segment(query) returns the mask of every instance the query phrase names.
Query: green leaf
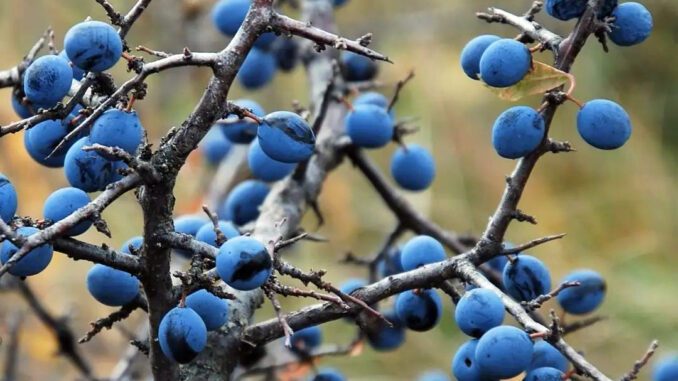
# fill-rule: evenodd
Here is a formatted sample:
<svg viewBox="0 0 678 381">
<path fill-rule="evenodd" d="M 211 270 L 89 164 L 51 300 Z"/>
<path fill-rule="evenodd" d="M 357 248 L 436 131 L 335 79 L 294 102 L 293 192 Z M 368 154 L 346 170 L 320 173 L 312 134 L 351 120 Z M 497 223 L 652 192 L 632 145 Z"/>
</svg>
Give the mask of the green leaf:
<svg viewBox="0 0 678 381">
<path fill-rule="evenodd" d="M 503 88 L 495 88 L 486 84 L 487 87 L 501 99 L 511 101 L 517 101 L 526 96 L 538 94 L 541 94 L 570 82 L 571 75 L 557 69 L 542 62 L 534 61 L 533 67 L 521 81 L 511 87 Z"/>
</svg>

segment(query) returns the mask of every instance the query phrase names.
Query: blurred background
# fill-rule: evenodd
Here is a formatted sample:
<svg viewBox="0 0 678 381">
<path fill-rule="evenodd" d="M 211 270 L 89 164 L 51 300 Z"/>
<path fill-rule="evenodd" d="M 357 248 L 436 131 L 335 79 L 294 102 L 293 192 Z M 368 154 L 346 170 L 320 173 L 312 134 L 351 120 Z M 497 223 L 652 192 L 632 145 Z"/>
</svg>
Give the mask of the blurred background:
<svg viewBox="0 0 678 381">
<path fill-rule="evenodd" d="M 607 152 L 594 149 L 580 140 L 575 127 L 576 106 L 569 102 L 558 110 L 551 136 L 574 143 L 577 153 L 544 156 L 533 175 L 519 208 L 536 217 L 539 225 L 512 223 L 507 239 L 518 244 L 548 234 L 566 232 L 568 237 L 531 251 L 549 265 L 555 283 L 573 269 L 587 267 L 602 273 L 608 281 L 608 297 L 599 312 L 610 319 L 568 338 L 571 343 L 608 374 L 617 377 L 627 371 L 653 338 L 660 338 L 660 354 L 678 349 L 677 249 L 678 245 L 678 65 L 674 64 L 678 38 L 678 3 L 672 0 L 645 0 L 656 21 L 653 33 L 647 42 L 627 49 L 611 45 L 607 55 L 595 41 L 589 41 L 573 69 L 578 85 L 574 95 L 582 101 L 605 97 L 623 105 L 632 118 L 633 136 L 621 150 Z M 430 191 L 406 196 L 418 209 L 445 228 L 462 233 L 480 234 L 497 203 L 514 162 L 496 156 L 489 137 L 494 119 L 511 104 L 498 99 L 478 82 L 468 79 L 459 68 L 459 52 L 467 41 L 479 34 L 489 33 L 512 37 L 517 33 L 505 26 L 478 21 L 473 13 L 494 5 L 520 14 L 530 7 L 531 0 L 421 1 L 389 0 L 351 1 L 336 13 L 341 34 L 351 38 L 374 32 L 373 45 L 396 63 L 380 65 L 384 94 L 391 97 L 395 83 L 413 69 L 417 76 L 404 90 L 396 109 L 398 118 L 414 117 L 421 131 L 406 138 L 434 151 L 438 175 Z M 376 250 L 396 223 L 378 197 L 359 173 L 346 164 L 329 177 L 319 203 L 327 223 L 316 232 L 330 239 L 328 243 L 303 243 L 289 253 L 291 261 L 303 268 L 327 268 L 329 280 L 339 283 L 347 278 L 367 276 L 364 269 L 339 263 L 347 251 L 366 256 Z M 352 380 L 410 380 L 429 369 L 449 370 L 451 359 L 458 346 L 466 340 L 452 320 L 453 304 L 446 298 L 444 318 L 438 328 L 426 333 L 408 332 L 407 344 L 394 353 L 377 353 L 367 347 L 359 357 L 323 359 L 322 364 L 340 367 Z M 4 0 L 0 2 L 0 68 L 14 67 L 49 25 L 55 29 L 58 49 L 68 28 L 87 17 L 106 21 L 102 8 L 93 1 Z M 153 49 L 178 52 L 186 45 L 194 51 L 216 51 L 228 41 L 217 33 L 207 16 L 214 1 L 188 0 L 154 1 L 127 38 L 130 46 L 144 45 Z M 113 311 L 97 302 L 85 291 L 85 275 L 91 264 L 56 255 L 48 269 L 28 281 L 52 313 L 68 315 L 77 335 L 87 332 L 88 323 Z M 205 69 L 182 68 L 151 77 L 148 98 L 135 104 L 153 143 L 186 118 L 199 98 L 210 74 Z M 8 316 L 14 311 L 26 311 L 21 333 L 19 370 L 22 380 L 60 380 L 78 377 L 68 362 L 55 354 L 57 344 L 17 296 L 5 291 L 0 296 L 0 336 L 6 337 Z M 19 214 L 41 218 L 44 199 L 55 189 L 68 185 L 61 170 L 41 167 L 24 152 L 22 133 L 0 138 L 0 171 L 11 179 L 19 191 Z M 272 84 L 254 93 L 236 87 L 229 98 L 249 97 L 261 103 L 267 111 L 292 108 L 293 99 L 308 105 L 307 84 L 302 67 L 291 73 L 278 73 Z M 198 211 L 215 171 L 197 150 L 191 157 L 177 184 L 177 215 Z M 110 239 L 91 231 L 82 238 L 94 244 L 108 243 L 115 247 L 142 230 L 141 212 L 130 193 L 103 213 L 114 235 Z M 115 327 L 81 346 L 101 377 L 108 374 L 127 347 L 127 339 Z M 355 335 L 355 327 L 344 320 L 322 326 L 327 343 L 349 343 Z M 18 120 L 10 105 L 10 88 L 0 92 L 0 124 Z M 574 24 L 553 19 L 544 13 L 536 19 L 559 33 L 567 33 Z M 388 173 L 390 156 L 394 147 L 368 153 Z M 133 332 L 144 318 L 138 311 L 121 326 Z M 113 71 L 118 85 L 131 76 L 120 62 Z M 284 300 L 284 309 L 291 312 L 309 301 Z M 132 0 L 111 0 L 116 9 L 126 12 Z M 318 222 L 310 213 L 302 225 L 313 232 Z M 536 108 L 540 101 L 537 95 L 519 102 Z M 273 316 L 267 306 L 255 318 L 262 321 Z M 550 63 L 550 54 L 542 53 L 535 58 Z"/>
</svg>

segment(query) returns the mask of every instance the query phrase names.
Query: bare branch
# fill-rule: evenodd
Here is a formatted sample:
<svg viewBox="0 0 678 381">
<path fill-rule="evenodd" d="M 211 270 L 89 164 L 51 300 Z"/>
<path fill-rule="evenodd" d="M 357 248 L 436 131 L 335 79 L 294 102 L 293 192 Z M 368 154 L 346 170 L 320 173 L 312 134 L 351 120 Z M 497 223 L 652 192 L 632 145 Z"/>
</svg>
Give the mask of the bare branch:
<svg viewBox="0 0 678 381">
<path fill-rule="evenodd" d="M 580 286 L 582 282 L 576 281 L 567 282 L 561 283 L 558 287 L 547 294 L 537 296 L 537 297 L 530 301 L 521 303 L 525 310 L 529 312 L 538 309 L 545 303 L 558 295 L 559 293 L 568 288 Z"/>
<path fill-rule="evenodd" d="M 641 359 L 635 362 L 632 370 L 621 378 L 621 381 L 631 381 L 637 379 L 639 374 L 643 367 L 647 364 L 650 359 L 655 353 L 659 346 L 658 341 L 654 340 L 650 345 L 646 352 Z"/>
<path fill-rule="evenodd" d="M 349 40 L 314 26 L 309 23 L 305 23 L 279 14 L 274 14 L 271 21 L 270 26 L 275 30 L 281 30 L 310 40 L 322 47 L 329 46 L 338 49 L 350 51 L 365 56 L 374 60 L 378 60 L 392 63 L 388 57 L 361 44 L 362 39 L 356 40 Z"/>
<path fill-rule="evenodd" d="M 104 329 L 110 329 L 113 327 L 114 323 L 122 321 L 129 317 L 137 308 L 145 308 L 146 301 L 139 295 L 133 301 L 123 306 L 118 310 L 105 317 L 90 323 L 92 329 L 77 341 L 81 344 L 89 341 Z"/>
<path fill-rule="evenodd" d="M 497 8 L 489 8 L 487 13 L 479 12 L 475 15 L 480 19 L 484 20 L 490 23 L 494 22 L 506 24 L 510 25 L 520 30 L 520 32 L 530 37 L 532 40 L 540 42 L 550 50 L 557 51 L 561 42 L 563 41 L 562 37 L 550 31 L 532 20 L 534 15 L 533 8 L 524 16 L 518 16 Z"/>
<path fill-rule="evenodd" d="M 415 74 L 414 70 L 411 70 L 407 76 L 407 77 L 401 80 L 396 84 L 396 88 L 393 96 L 388 106 L 387 111 L 390 112 L 398 101 L 399 95 L 402 90 L 407 83 L 414 78 Z"/>
</svg>

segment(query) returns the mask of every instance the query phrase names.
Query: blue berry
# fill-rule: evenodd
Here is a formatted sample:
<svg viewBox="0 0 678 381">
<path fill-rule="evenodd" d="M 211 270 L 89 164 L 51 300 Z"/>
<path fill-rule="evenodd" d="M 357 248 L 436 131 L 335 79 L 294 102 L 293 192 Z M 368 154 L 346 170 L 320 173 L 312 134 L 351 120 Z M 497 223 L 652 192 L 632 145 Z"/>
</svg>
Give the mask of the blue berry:
<svg viewBox="0 0 678 381">
<path fill-rule="evenodd" d="M 504 111 L 497 119 L 494 124 L 492 132 L 492 140 L 494 148 L 498 154 L 502 157 L 510 159 L 516 159 L 525 156 L 533 151 L 538 147 L 545 135 L 545 124 L 542 116 L 532 108 L 524 106 L 517 106 Z"/>
<path fill-rule="evenodd" d="M 253 141 L 257 134 L 258 124 L 254 121 L 248 118 L 239 119 L 237 115 L 230 115 L 222 122 L 218 123 L 226 138 L 233 143 L 242 144 L 247 144 Z M 248 99 L 241 99 L 233 102 L 236 105 L 248 109 L 254 114 L 259 117 L 265 117 L 265 110 L 256 102 Z"/>
<path fill-rule="evenodd" d="M 367 331 L 367 336 L 368 342 L 372 348 L 378 351 L 391 351 L 400 347 L 405 342 L 405 330 L 397 315 L 394 310 L 389 310 L 382 313 L 385 318 L 393 324 L 393 327 L 390 327 L 385 324 L 382 324 L 372 330 Z"/>
<path fill-rule="evenodd" d="M 44 218 L 57 222 L 65 218 L 86 205 L 91 201 L 88 195 L 83 191 L 77 188 L 67 187 L 55 191 L 46 199 L 43 210 Z M 84 220 L 69 229 L 65 234 L 69 236 L 76 236 L 82 234 L 89 229 L 92 224 L 91 220 Z"/>
<path fill-rule="evenodd" d="M 404 189 L 412 191 L 420 191 L 428 188 L 434 179 L 436 171 L 435 162 L 429 151 L 418 145 L 414 144 L 410 144 L 405 147 L 399 147 L 394 153 L 391 160 L 391 173 L 396 182 Z"/>
<path fill-rule="evenodd" d="M 221 0 L 212 8 L 212 21 L 220 32 L 227 36 L 231 37 L 235 35 L 245 19 L 252 0 Z M 276 39 L 276 35 L 271 32 L 266 32 L 259 36 L 255 43 L 256 48 L 267 49 Z"/>
<path fill-rule="evenodd" d="M 93 145 L 88 137 L 83 137 L 74 143 L 68 150 L 64 160 L 64 168 L 66 177 L 71 186 L 81 189 L 86 192 L 91 192 L 103 190 L 109 184 L 122 178 L 117 171 L 125 167 L 124 163 L 120 161 L 110 161 L 93 151 L 83 151 L 82 147 Z"/>
<path fill-rule="evenodd" d="M 549 343 L 543 340 L 541 340 L 534 343 L 532 360 L 527 370 L 528 372 L 535 369 L 545 367 L 556 368 L 563 372 L 568 371 L 568 362 L 567 358 Z"/>
<path fill-rule="evenodd" d="M 450 380 L 448 376 L 445 372 L 439 371 L 428 371 L 420 375 L 417 379 L 417 381 L 448 381 Z"/>
<path fill-rule="evenodd" d="M 394 131 L 393 122 L 391 118 L 384 108 L 373 104 L 360 104 L 354 106 L 353 110 L 347 115 L 345 122 L 345 126 L 347 134 L 355 145 L 366 148 L 379 148 L 384 146 L 392 140 Z"/>
<path fill-rule="evenodd" d="M 108 24 L 98 21 L 88 21 L 75 24 L 66 34 L 64 38 L 64 48 L 71 62 L 79 68 L 86 71 L 101 72 L 113 67 L 118 61 L 122 54 L 123 46 L 122 41 L 116 30 Z"/>
<path fill-rule="evenodd" d="M 117 109 L 109 109 L 100 116 L 93 124 L 90 135 L 90 140 L 92 143 L 112 147 L 117 147 L 122 149 L 128 153 L 134 155 L 142 142 L 144 131 L 139 119 L 135 111 L 130 112 Z"/>
<path fill-rule="evenodd" d="M 184 215 L 178 217 L 174 219 L 174 227 L 176 232 L 189 235 L 195 237 L 200 228 L 204 226 L 208 219 L 201 215 Z"/>
<path fill-rule="evenodd" d="M 420 235 L 411 239 L 403 246 L 401 254 L 401 263 L 404 271 L 409 271 L 415 269 L 424 265 L 442 261 L 447 258 L 444 248 L 440 242 L 430 236 Z"/>
<path fill-rule="evenodd" d="M 501 379 L 512 378 L 523 372 L 529 365 L 532 358 L 533 350 L 533 344 L 528 334 L 517 328 L 510 326 L 500 326 L 492 329 L 485 333 L 479 340 L 476 350 L 475 356 L 477 364 L 481 373 L 490 378 Z"/>
<path fill-rule="evenodd" d="M 508 257 L 505 255 L 500 255 L 493 258 L 485 263 L 493 270 L 497 272 L 501 275 L 503 272 L 505 267 L 508 262 Z M 503 242 L 503 249 L 511 249 L 516 246 L 509 242 Z M 519 253 L 514 255 L 519 255 Z"/>
<path fill-rule="evenodd" d="M 71 63 L 70 64 L 73 74 L 73 79 L 79 81 L 83 78 L 86 73 L 87 72 L 83 70 Z M 60 57 L 70 62 L 70 60 L 68 57 L 66 50 L 62 50 L 59 54 Z"/>
<path fill-rule="evenodd" d="M 231 149 L 232 143 L 214 128 L 211 128 L 199 144 L 200 149 L 208 163 L 213 166 L 216 166 L 227 156 Z"/>
<path fill-rule="evenodd" d="M 503 273 L 504 268 L 508 262 L 508 260 L 507 256 L 503 255 L 499 255 L 499 256 L 493 258 L 486 262 L 489 267 L 500 274 Z"/>
<path fill-rule="evenodd" d="M 581 285 L 563 290 L 556 298 L 558 302 L 566 312 L 577 315 L 586 314 L 591 312 L 598 308 L 604 299 L 606 290 L 606 285 L 605 281 L 600 274 L 592 270 L 577 270 L 567 275 L 562 282 L 575 281 L 579 281 Z"/>
<path fill-rule="evenodd" d="M 294 38 L 288 38 L 282 37 L 276 39 L 271 46 L 271 50 L 276 60 L 277 66 L 280 70 L 287 72 L 291 71 L 297 64 L 299 60 L 299 43 Z"/>
<path fill-rule="evenodd" d="M 398 274 L 404 272 L 401 261 L 401 250 L 397 247 L 393 247 L 388 250 L 384 259 L 379 262 L 377 266 L 378 272 L 380 277 L 384 278 L 389 276 Z"/>
<path fill-rule="evenodd" d="M 375 78 L 378 72 L 378 66 L 376 62 L 369 58 L 361 55 L 346 51 L 342 51 L 340 58 L 341 62 L 342 70 L 344 77 L 347 81 L 368 81 Z"/>
<path fill-rule="evenodd" d="M 133 301 L 139 293 L 139 282 L 136 277 L 124 271 L 119 270 L 100 264 L 95 264 L 89 271 L 87 275 L 87 288 L 91 295 L 98 301 L 103 304 L 110 306 L 122 306 Z"/>
<path fill-rule="evenodd" d="M 480 61 L 483 54 L 488 47 L 493 43 L 501 39 L 499 36 L 493 35 L 483 35 L 476 37 L 469 41 L 462 50 L 460 59 L 462 68 L 465 74 L 470 78 L 475 80 L 479 80 L 480 68 Z"/>
<path fill-rule="evenodd" d="M 263 285 L 268 279 L 272 270 L 272 260 L 265 246 L 259 241 L 251 237 L 241 236 L 229 240 L 220 247 L 216 262 L 217 272 L 223 281 L 233 288 L 246 291 L 255 289 Z"/>
<path fill-rule="evenodd" d="M 312 326 L 296 331 L 291 337 L 291 349 L 298 352 L 303 353 L 308 353 L 313 349 L 318 347 L 322 342 L 322 332 L 319 326 Z"/>
<path fill-rule="evenodd" d="M 652 381 L 673 381 L 678 380 L 678 354 L 671 354 L 663 357 L 658 361 L 657 361 L 653 367 L 652 374 Z"/>
<path fill-rule="evenodd" d="M 17 196 L 16 189 L 10 181 L 4 174 L 0 173 L 0 217 L 4 222 L 9 223 L 15 215 L 17 207 Z"/>
<path fill-rule="evenodd" d="M 253 48 L 247 55 L 238 72 L 237 77 L 239 81 L 244 88 L 252 90 L 257 89 L 269 83 L 274 77 L 277 67 L 276 60 L 272 53 L 255 48 Z"/>
<path fill-rule="evenodd" d="M 139 236 L 136 236 L 129 239 L 124 243 L 121 246 L 120 252 L 127 254 L 132 254 L 130 247 L 135 251 L 136 251 L 140 250 L 143 244 L 143 237 Z"/>
<path fill-rule="evenodd" d="M 340 291 L 345 294 L 350 294 L 360 288 L 367 286 L 368 284 L 367 280 L 360 278 L 350 278 L 342 283 L 339 288 Z"/>
<path fill-rule="evenodd" d="M 480 75 L 482 80 L 490 86 L 500 88 L 509 87 L 521 81 L 530 70 L 532 59 L 530 51 L 524 44 L 512 39 L 501 39 L 491 44 L 483 53 L 480 60 Z"/>
<path fill-rule="evenodd" d="M 205 290 L 204 288 L 189 295 L 186 299 L 186 307 L 190 308 L 196 312 L 203 321 L 208 331 L 217 330 L 226 323 L 228 316 L 229 305 L 227 300 L 222 299 Z"/>
<path fill-rule="evenodd" d="M 16 276 L 23 277 L 35 275 L 43 271 L 50 264 L 53 254 L 53 248 L 51 244 L 44 244 L 29 251 L 27 255 L 17 262 L 9 269 L 9 273 Z M 8 240 L 5 240 L 2 244 L 0 251 L 0 259 L 3 264 L 7 263 L 11 257 L 19 251 L 18 247 Z M 30 227 L 20 227 L 15 232 L 21 236 L 28 237 L 39 232 L 38 228 Z"/>
<path fill-rule="evenodd" d="M 254 177 L 260 180 L 268 182 L 272 182 L 280 180 L 290 175 L 296 166 L 294 163 L 286 163 L 275 160 L 269 157 L 261 148 L 256 138 L 250 145 L 248 153 L 248 164 L 250 171 Z"/>
<path fill-rule="evenodd" d="M 588 4 L 588 0 L 546 0 L 545 7 L 548 14 L 560 20 L 566 21 L 571 19 L 580 17 L 586 10 Z"/>
<path fill-rule="evenodd" d="M 399 319 L 410 329 L 422 332 L 432 329 L 438 322 L 442 314 L 442 303 L 440 297 L 434 290 L 427 289 L 415 291 L 411 290 L 400 293 L 396 298 L 395 307 L 396 313 Z"/>
<path fill-rule="evenodd" d="M 562 381 L 563 379 L 564 373 L 558 369 L 547 367 L 542 367 L 529 371 L 524 379 L 526 381 Z"/>
<path fill-rule="evenodd" d="M 466 292 L 457 304 L 455 312 L 455 320 L 460 329 L 466 334 L 473 337 L 479 337 L 489 330 L 502 324 L 504 317 L 504 306 L 500 298 L 493 291 L 481 288 L 477 288 Z"/>
<path fill-rule="evenodd" d="M 161 349 L 165 356 L 170 359 L 179 363 L 187 363 L 193 360 L 205 347 L 207 339 L 207 329 L 202 319 L 195 311 L 190 308 L 175 307 L 168 312 L 161 320 L 158 330 L 158 338 Z"/>
<path fill-rule="evenodd" d="M 53 106 L 69 93 L 73 76 L 71 67 L 67 61 L 62 58 L 55 55 L 41 56 L 33 62 L 26 70 L 24 74 L 24 92 L 27 98 L 36 105 L 43 108 L 49 108 Z"/>
<path fill-rule="evenodd" d="M 613 101 L 602 99 L 598 99 L 587 102 L 579 111 L 577 117 L 577 129 L 582 138 L 589 144 L 597 148 L 608 150 L 616 149 L 624 145 L 631 135 L 632 129 L 631 123 L 628 115 L 622 107 Z"/>
<path fill-rule="evenodd" d="M 518 301 L 529 301 L 541 295 L 549 293 L 551 289 L 551 279 L 549 271 L 545 264 L 535 257 L 527 255 L 521 255 L 514 258 L 514 261 L 507 264 L 503 273 L 503 283 L 507 293 L 513 298 Z"/>
<path fill-rule="evenodd" d="M 219 0 L 214 6 L 211 14 L 213 22 L 220 32 L 228 36 L 234 36 L 237 32 L 245 18 L 250 6 L 251 2 L 250 0 Z"/>
<path fill-rule="evenodd" d="M 368 91 L 363 93 L 356 98 L 353 102 L 353 106 L 365 104 L 371 104 L 380 107 L 387 110 L 390 102 L 383 94 L 376 92 L 372 91 Z"/>
<path fill-rule="evenodd" d="M 270 189 L 267 184 L 256 180 L 246 180 L 239 184 L 231 190 L 222 206 L 218 212 L 219 218 L 231 221 L 237 225 L 243 225 L 256 219 L 259 215 L 259 208 L 267 196 Z"/>
<path fill-rule="evenodd" d="M 11 96 L 11 100 L 12 106 L 16 114 L 23 119 L 29 118 L 34 115 L 34 114 L 28 106 L 23 104 L 21 99 L 17 95 L 15 91 L 13 91 Z"/>
<path fill-rule="evenodd" d="M 214 226 L 212 222 L 203 223 L 202 225 L 195 235 L 196 240 L 200 241 L 215 247 L 218 247 L 216 243 L 217 236 L 214 230 Z M 218 225 L 221 231 L 227 239 L 236 238 L 234 237 L 240 236 L 240 232 L 238 230 L 231 222 L 227 221 L 219 221 Z"/>
<path fill-rule="evenodd" d="M 259 127 L 257 133 L 259 144 L 263 151 L 271 158 L 278 161 L 286 163 L 297 163 L 309 159 L 314 152 L 315 142 L 315 136 L 311 128 L 305 120 L 295 113 L 286 111 L 278 111 L 269 114 L 263 118 L 263 122 Z"/>
<path fill-rule="evenodd" d="M 342 373 L 335 369 L 329 368 L 324 368 L 319 370 L 317 374 L 309 378 L 309 381 L 346 381 L 346 379 Z"/>
<path fill-rule="evenodd" d="M 476 360 L 476 350 L 478 343 L 478 339 L 472 339 L 461 345 L 455 354 L 452 361 L 452 373 L 458 381 L 493 381 L 482 374 Z"/>
<path fill-rule="evenodd" d="M 197 233 L 202 226 L 208 221 L 205 217 L 197 215 L 184 215 L 174 219 L 174 228 L 177 233 L 186 234 L 191 236 L 195 238 Z M 176 249 L 176 252 L 184 257 L 189 258 L 193 255 L 190 251 L 181 249 Z"/>
<path fill-rule="evenodd" d="M 615 8 L 611 15 L 615 17 L 614 25 L 612 27 L 612 32 L 608 34 L 610 38 L 616 45 L 623 46 L 630 46 L 638 44 L 646 40 L 651 34 L 653 27 L 653 19 L 651 14 L 646 7 L 639 3 L 635 2 L 626 2 Z"/>
<path fill-rule="evenodd" d="M 68 142 L 58 151 L 48 158 L 48 157 L 66 135 L 72 131 L 75 126 L 72 123 L 73 118 L 78 115 L 82 107 L 78 105 L 74 109 L 64 120 L 46 120 L 25 131 L 24 136 L 24 146 L 31 157 L 40 164 L 52 168 L 63 167 L 66 154 L 69 148 L 74 144 L 77 139 L 86 136 L 80 133 L 76 138 Z"/>
</svg>

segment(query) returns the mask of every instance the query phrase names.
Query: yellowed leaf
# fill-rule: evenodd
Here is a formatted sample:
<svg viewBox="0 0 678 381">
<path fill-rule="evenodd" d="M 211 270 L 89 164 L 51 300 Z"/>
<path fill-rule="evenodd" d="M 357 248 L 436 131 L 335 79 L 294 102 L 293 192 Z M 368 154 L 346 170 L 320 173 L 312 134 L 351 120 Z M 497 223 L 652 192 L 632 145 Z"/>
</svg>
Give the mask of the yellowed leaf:
<svg viewBox="0 0 678 381">
<path fill-rule="evenodd" d="M 570 80 L 570 75 L 542 62 L 534 61 L 533 67 L 521 81 L 514 85 L 506 88 L 496 88 L 486 85 L 487 87 L 501 99 L 511 101 L 517 101 L 526 96 L 545 93 L 547 91 L 556 88 L 569 82 Z"/>
</svg>

